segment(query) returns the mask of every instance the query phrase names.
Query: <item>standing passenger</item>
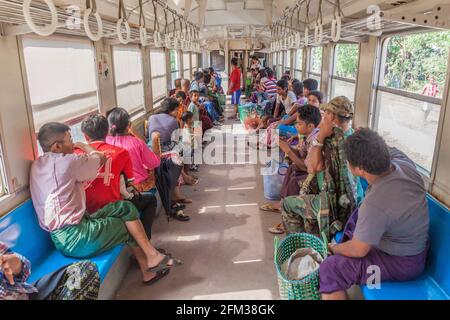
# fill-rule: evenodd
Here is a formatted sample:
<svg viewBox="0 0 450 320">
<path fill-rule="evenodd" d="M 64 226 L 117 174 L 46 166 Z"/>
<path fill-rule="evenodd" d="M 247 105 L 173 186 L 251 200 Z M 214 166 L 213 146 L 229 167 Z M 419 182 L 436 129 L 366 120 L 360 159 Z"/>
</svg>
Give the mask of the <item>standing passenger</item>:
<svg viewBox="0 0 450 320">
<path fill-rule="evenodd" d="M 232 71 L 229 80 L 230 80 L 228 92 L 228 94 L 232 96 L 231 101 L 231 102 L 234 106 L 235 116 L 230 118 L 236 118 L 238 121 L 239 117 L 238 106 L 240 104 L 241 88 L 241 71 L 239 67 L 238 66 L 238 60 L 237 58 L 233 58 L 231 59 Z"/>
</svg>

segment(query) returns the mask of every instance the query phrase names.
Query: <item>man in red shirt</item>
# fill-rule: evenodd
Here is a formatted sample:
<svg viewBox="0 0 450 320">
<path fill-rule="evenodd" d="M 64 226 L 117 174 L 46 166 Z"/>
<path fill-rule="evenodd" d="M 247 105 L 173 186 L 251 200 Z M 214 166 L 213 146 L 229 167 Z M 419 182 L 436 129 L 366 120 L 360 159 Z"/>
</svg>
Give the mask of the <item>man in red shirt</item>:
<svg viewBox="0 0 450 320">
<path fill-rule="evenodd" d="M 81 128 L 86 140 L 90 146 L 106 155 L 107 159 L 105 165 L 100 168 L 96 179 L 90 182 L 85 188 L 86 194 L 86 208 L 89 213 L 94 213 L 101 208 L 108 204 L 123 200 L 125 200 L 121 193 L 121 175 L 123 175 L 126 182 L 131 183 L 134 179 L 133 167 L 131 159 L 127 150 L 120 147 L 114 146 L 106 143 L 105 140 L 109 130 L 108 120 L 103 115 L 91 115 L 82 122 Z M 143 194 L 135 193 L 133 198 L 125 199 L 131 201 L 142 214 L 141 218 L 145 230 L 149 239 L 151 239 L 151 229 L 156 212 L 157 201 L 154 195 L 150 194 Z M 75 153 L 84 153 L 78 148 Z"/>
<path fill-rule="evenodd" d="M 234 105 L 235 113 L 236 118 L 239 119 L 238 106 L 240 102 L 241 90 L 241 71 L 239 67 L 238 66 L 238 59 L 236 58 L 232 58 L 231 61 L 232 68 L 232 72 L 230 76 L 230 80 L 228 92 L 229 95 L 232 95 L 231 102 Z"/>
</svg>

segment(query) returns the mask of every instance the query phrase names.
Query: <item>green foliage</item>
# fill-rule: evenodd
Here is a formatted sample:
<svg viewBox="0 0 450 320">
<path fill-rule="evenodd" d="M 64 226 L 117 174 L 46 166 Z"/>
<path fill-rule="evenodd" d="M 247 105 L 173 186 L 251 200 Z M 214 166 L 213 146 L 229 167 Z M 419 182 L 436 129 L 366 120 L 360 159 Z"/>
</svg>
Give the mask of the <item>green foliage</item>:
<svg viewBox="0 0 450 320">
<path fill-rule="evenodd" d="M 335 70 L 334 74 L 340 77 L 348 78 L 352 79 L 356 79 L 358 64 L 359 44 L 338 44 L 336 47 L 336 56 Z"/>
<path fill-rule="evenodd" d="M 315 73 L 321 73 L 322 59 L 323 48 L 321 47 L 313 47 L 311 50 L 311 71 Z"/>
<path fill-rule="evenodd" d="M 389 39 L 387 45 L 387 55 L 386 59 L 384 85 L 386 86 L 418 93 L 421 93 L 423 88 L 428 82 L 429 76 L 434 75 L 439 86 L 441 96 L 444 86 L 446 77 L 450 40 L 450 30 L 443 32 L 437 32 L 423 33 L 405 36 L 395 36 Z"/>
</svg>

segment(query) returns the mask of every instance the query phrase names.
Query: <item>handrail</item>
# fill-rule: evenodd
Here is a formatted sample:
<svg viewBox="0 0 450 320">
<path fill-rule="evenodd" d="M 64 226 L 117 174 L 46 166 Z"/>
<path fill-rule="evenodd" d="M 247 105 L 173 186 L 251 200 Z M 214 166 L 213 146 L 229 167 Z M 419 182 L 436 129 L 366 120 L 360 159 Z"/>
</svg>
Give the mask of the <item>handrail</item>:
<svg viewBox="0 0 450 320">
<path fill-rule="evenodd" d="M 56 8 L 52 0 L 44 0 L 50 10 L 51 16 L 51 24 L 41 28 L 37 27 L 33 20 L 31 16 L 31 6 L 32 0 L 24 0 L 23 7 L 23 12 L 25 20 L 28 25 L 32 31 L 39 35 L 44 36 L 49 36 L 55 32 L 57 28 L 58 24 L 58 17 Z"/>
</svg>

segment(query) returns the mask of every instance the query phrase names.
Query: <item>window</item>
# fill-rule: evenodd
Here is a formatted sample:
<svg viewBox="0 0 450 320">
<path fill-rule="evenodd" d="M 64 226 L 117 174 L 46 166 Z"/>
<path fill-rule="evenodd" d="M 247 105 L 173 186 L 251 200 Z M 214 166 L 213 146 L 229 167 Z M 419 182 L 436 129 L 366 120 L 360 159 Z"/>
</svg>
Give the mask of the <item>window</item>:
<svg viewBox="0 0 450 320">
<path fill-rule="evenodd" d="M 179 55 L 177 50 L 170 50 L 169 53 L 170 60 L 171 80 L 171 89 L 174 89 L 174 81 L 178 78 L 180 77 L 180 72 L 179 61 L 178 59 Z"/>
<path fill-rule="evenodd" d="M 197 71 L 198 69 L 198 54 L 194 53 L 192 55 L 192 68 L 193 72 Z"/>
<path fill-rule="evenodd" d="M 288 50 L 284 52 L 284 57 L 285 61 L 284 62 L 285 70 L 283 72 L 287 70 L 290 70 L 291 68 L 291 52 L 292 51 Z"/>
<path fill-rule="evenodd" d="M 355 98 L 356 80 L 358 66 L 359 50 L 359 44 L 336 44 L 334 52 L 334 56 L 333 73 L 331 79 L 331 98 L 342 95 L 347 97 L 353 102 Z"/>
<path fill-rule="evenodd" d="M 94 47 L 89 41 L 52 38 L 37 38 L 31 37 L 23 37 L 23 52 L 28 84 L 28 89 L 36 132 L 44 124 L 50 122 L 61 122 L 71 125 L 81 122 L 86 115 L 98 111 L 98 103 Z M 83 135 L 71 132 L 75 141 L 84 141 Z"/>
<path fill-rule="evenodd" d="M 301 81 L 302 79 L 302 72 L 303 54 L 303 49 L 298 49 L 300 50 L 296 50 L 295 67 L 295 72 L 294 77 L 299 80 Z"/>
<path fill-rule="evenodd" d="M 322 62 L 323 48 L 321 47 L 312 47 L 311 49 L 310 60 L 310 64 L 308 76 L 318 81 L 319 85 L 319 89 L 320 87 L 321 75 Z"/>
<path fill-rule="evenodd" d="M 3 152 L 1 146 L 1 142 L 0 145 L 0 197 L 4 196 L 8 192 L 6 184 L 6 178 L 5 174 L 4 169 Z"/>
<path fill-rule="evenodd" d="M 128 46 L 113 46 L 113 53 L 114 69 L 117 101 L 117 105 L 127 110 L 131 114 L 144 110 L 144 93 L 142 67 L 142 59 L 140 47 Z"/>
<path fill-rule="evenodd" d="M 190 79 L 191 70 L 190 65 L 190 53 L 183 53 L 183 69 L 184 67 L 183 74 L 183 79 Z"/>
<path fill-rule="evenodd" d="M 283 72 L 282 67 L 283 69 L 283 52 L 281 51 L 277 53 L 277 69 L 276 71 L 277 79 L 281 79 Z"/>
<path fill-rule="evenodd" d="M 443 32 L 431 32 L 407 35 L 399 35 L 385 39 L 383 44 L 382 61 L 380 68 L 379 82 L 377 88 L 373 127 L 384 137 L 389 144 L 400 149 L 426 171 L 431 172 L 442 102 L 442 91 L 444 90 L 449 51 L 450 31 Z"/>
<path fill-rule="evenodd" d="M 154 102 L 166 96 L 167 90 L 166 65 L 165 53 L 164 49 L 150 49 L 151 72 L 151 76 L 153 99 Z"/>
</svg>

